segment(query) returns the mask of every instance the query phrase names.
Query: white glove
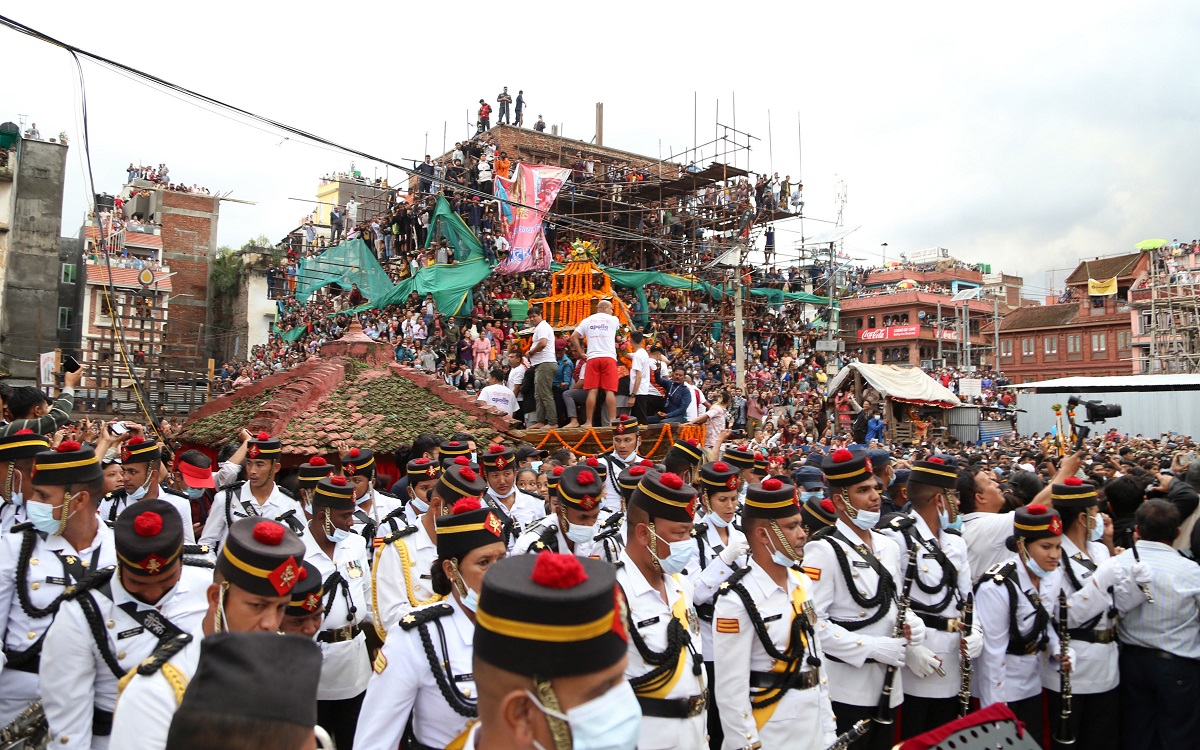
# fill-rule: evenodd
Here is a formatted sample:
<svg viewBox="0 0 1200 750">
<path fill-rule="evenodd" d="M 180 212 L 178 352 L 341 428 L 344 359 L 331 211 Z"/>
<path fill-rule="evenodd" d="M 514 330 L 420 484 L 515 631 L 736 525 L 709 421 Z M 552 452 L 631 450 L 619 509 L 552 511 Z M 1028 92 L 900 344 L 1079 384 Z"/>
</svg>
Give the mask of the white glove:
<svg viewBox="0 0 1200 750">
<path fill-rule="evenodd" d="M 905 655 L 908 643 L 904 638 L 879 637 L 867 657 L 886 665 L 899 667 L 903 666 L 905 661 Z"/>
<path fill-rule="evenodd" d="M 732 566 L 737 560 L 747 554 L 749 550 L 748 539 L 741 537 L 735 540 L 731 540 L 729 544 L 719 553 L 719 559 L 728 566 Z"/>
<path fill-rule="evenodd" d="M 1151 581 L 1151 568 L 1146 563 L 1138 561 L 1134 563 L 1131 569 L 1131 575 L 1135 583 L 1139 585 L 1149 584 Z"/>
<path fill-rule="evenodd" d="M 978 630 L 973 630 L 969 633 L 964 635 L 962 639 L 965 644 L 967 658 L 976 659 L 981 655 L 983 644 L 982 635 Z"/>
<path fill-rule="evenodd" d="M 926 626 L 922 620 L 909 608 L 905 613 L 905 624 L 909 627 L 910 635 L 908 639 L 909 644 L 915 646 L 922 643 L 926 634 Z"/>
<path fill-rule="evenodd" d="M 1112 558 L 1099 565 L 1091 577 L 1094 584 L 1102 591 L 1106 591 L 1110 588 L 1114 587 L 1119 574 L 1116 562 Z M 1064 558 L 1063 564 L 1069 564 Z"/>
<path fill-rule="evenodd" d="M 925 678 L 935 673 L 935 667 L 940 667 L 942 662 L 932 651 L 923 646 L 915 645 L 909 648 L 905 660 L 905 665 L 919 678 Z"/>
</svg>

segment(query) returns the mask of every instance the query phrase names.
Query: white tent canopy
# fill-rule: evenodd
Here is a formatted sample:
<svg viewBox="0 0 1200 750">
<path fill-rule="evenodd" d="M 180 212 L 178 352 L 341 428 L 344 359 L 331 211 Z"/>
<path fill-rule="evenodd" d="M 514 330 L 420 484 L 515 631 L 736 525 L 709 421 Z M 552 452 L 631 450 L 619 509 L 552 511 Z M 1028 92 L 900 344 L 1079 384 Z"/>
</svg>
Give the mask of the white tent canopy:
<svg viewBox="0 0 1200 750">
<path fill-rule="evenodd" d="M 835 393 L 844 382 L 856 371 L 883 396 L 909 402 L 919 402 L 939 405 L 948 408 L 959 406 L 960 402 L 955 394 L 918 368 L 904 368 L 893 365 L 875 365 L 856 362 L 852 362 L 837 373 L 829 382 L 827 388 L 827 393 Z"/>
</svg>

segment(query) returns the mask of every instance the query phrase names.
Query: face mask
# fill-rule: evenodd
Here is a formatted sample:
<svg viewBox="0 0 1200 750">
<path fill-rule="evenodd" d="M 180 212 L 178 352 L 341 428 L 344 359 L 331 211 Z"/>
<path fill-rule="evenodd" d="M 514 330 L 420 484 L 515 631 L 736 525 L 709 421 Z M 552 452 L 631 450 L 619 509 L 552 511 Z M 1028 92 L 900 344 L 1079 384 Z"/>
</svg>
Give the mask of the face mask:
<svg viewBox="0 0 1200 750">
<path fill-rule="evenodd" d="M 670 550 L 667 558 L 658 560 L 660 566 L 664 573 L 672 575 L 682 572 L 691 558 L 693 550 L 693 543 L 690 539 L 677 542 L 667 542 L 656 534 L 655 535 L 659 541 L 669 546 Z"/>
<path fill-rule="evenodd" d="M 136 489 L 132 492 L 128 494 L 128 501 L 131 503 L 135 502 L 141 499 L 146 495 L 147 489 L 144 485 Z"/>
<path fill-rule="evenodd" d="M 59 532 L 60 520 L 53 518 L 53 511 L 60 506 L 55 506 L 37 501 L 29 501 L 26 506 L 27 518 L 37 531 L 54 536 Z"/>
<path fill-rule="evenodd" d="M 470 462 L 473 464 L 477 464 L 477 456 L 476 452 L 473 451 L 469 454 L 470 458 Z"/>
<path fill-rule="evenodd" d="M 1047 578 L 1053 571 L 1048 571 L 1043 569 L 1030 557 L 1026 557 L 1025 563 L 1030 572 L 1038 578 L 1043 579 Z"/>
<path fill-rule="evenodd" d="M 411 497 L 410 502 L 419 514 L 425 514 L 429 509 L 429 504 L 415 495 Z"/>
<path fill-rule="evenodd" d="M 633 750 L 636 746 L 640 730 L 641 710 L 632 688 L 627 681 L 621 681 L 604 694 L 568 711 L 564 714 L 545 707 L 531 693 L 525 691 L 542 712 L 566 722 L 570 727 L 573 750 Z M 545 750 L 535 741 L 535 746 L 540 750 Z"/>
<path fill-rule="evenodd" d="M 515 484 L 510 488 L 509 493 L 501 495 L 497 490 L 489 488 L 493 495 L 500 499 L 506 499 L 514 495 L 517 491 Z"/>
<path fill-rule="evenodd" d="M 565 533 L 565 537 L 576 544 L 586 544 L 592 542 L 595 536 L 596 527 L 593 525 L 585 525 L 568 523 L 568 527 Z"/>
<path fill-rule="evenodd" d="M 1099 514 L 1094 515 L 1094 521 L 1095 525 L 1090 534 L 1090 541 L 1100 541 L 1104 535 L 1105 529 L 1105 524 L 1103 516 Z"/>
<path fill-rule="evenodd" d="M 189 487 L 187 490 L 187 494 L 190 499 L 194 500 L 198 499 L 202 496 L 204 492 L 204 488 L 193 488 Z"/>
<path fill-rule="evenodd" d="M 325 532 L 327 539 L 335 544 L 342 542 L 350 536 L 351 532 L 334 526 L 327 516 L 325 523 Z"/>
<path fill-rule="evenodd" d="M 710 512 L 707 517 L 717 528 L 726 528 L 729 526 L 729 522 L 724 520 L 720 515 L 714 512 Z"/>
<path fill-rule="evenodd" d="M 11 500 L 13 504 L 19 507 L 24 506 L 23 493 L 17 491 L 13 491 Z"/>
<path fill-rule="evenodd" d="M 313 513 L 313 507 L 311 502 L 306 502 L 304 506 L 304 510 L 308 516 L 312 517 Z"/>
<path fill-rule="evenodd" d="M 824 497 L 825 492 L 818 490 L 816 491 L 801 491 L 801 504 L 813 499 L 818 500 L 818 501 Z"/>
<path fill-rule="evenodd" d="M 464 580 L 459 576 L 457 583 L 457 591 L 465 590 L 466 594 L 460 597 L 462 605 L 471 612 L 476 612 L 478 603 L 478 593 L 466 585 Z"/>
<path fill-rule="evenodd" d="M 854 525 L 860 529 L 869 531 L 877 525 L 880 519 L 881 515 L 879 511 L 873 511 L 857 509 L 857 515 L 851 519 Z"/>
<path fill-rule="evenodd" d="M 769 544 L 772 548 L 771 555 L 772 560 L 777 564 L 786 568 L 794 567 L 798 562 L 785 553 L 777 549 L 775 549 L 773 544 Z"/>
</svg>

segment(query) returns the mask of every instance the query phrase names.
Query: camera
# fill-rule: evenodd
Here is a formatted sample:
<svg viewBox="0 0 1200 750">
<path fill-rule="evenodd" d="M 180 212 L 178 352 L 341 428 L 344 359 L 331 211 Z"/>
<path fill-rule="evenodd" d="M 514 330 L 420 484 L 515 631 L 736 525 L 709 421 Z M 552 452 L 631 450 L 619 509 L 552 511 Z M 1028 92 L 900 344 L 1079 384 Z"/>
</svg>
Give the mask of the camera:
<svg viewBox="0 0 1200 750">
<path fill-rule="evenodd" d="M 1118 404 L 1102 404 L 1099 400 L 1085 401 L 1076 396 L 1071 396 L 1068 400 L 1068 407 L 1073 409 L 1082 403 L 1086 410 L 1086 421 L 1090 423 L 1104 423 L 1106 419 L 1120 417 L 1122 413 L 1122 407 Z"/>
</svg>

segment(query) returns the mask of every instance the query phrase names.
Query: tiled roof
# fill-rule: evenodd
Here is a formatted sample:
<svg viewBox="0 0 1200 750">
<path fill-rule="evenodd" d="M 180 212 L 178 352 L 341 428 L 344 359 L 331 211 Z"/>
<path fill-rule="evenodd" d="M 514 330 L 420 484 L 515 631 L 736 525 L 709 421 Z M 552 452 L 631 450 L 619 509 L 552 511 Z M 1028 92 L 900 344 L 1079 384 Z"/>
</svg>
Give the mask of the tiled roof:
<svg viewBox="0 0 1200 750">
<path fill-rule="evenodd" d="M 1124 278 L 1132 276 L 1143 253 L 1139 252 L 1094 260 L 1083 260 L 1066 280 L 1066 284 L 1077 284 L 1086 283 L 1088 279 L 1103 280 L 1114 278 Z"/>
<path fill-rule="evenodd" d="M 162 249 L 162 239 L 160 235 L 126 231 L 124 244 L 128 246 L 143 248 Z M 99 241 L 100 235 L 99 229 L 94 226 L 86 226 L 87 234 L 87 238 L 93 242 Z"/>
<path fill-rule="evenodd" d="M 1006 331 L 1033 329 L 1068 325 L 1074 322 L 1080 309 L 1077 303 L 1067 303 L 1054 305 L 1023 307 L 1009 313 L 1001 320 L 1000 331 Z"/>
<path fill-rule="evenodd" d="M 115 286 L 127 288 L 141 288 L 142 286 L 138 279 L 139 270 L 132 268 L 121 268 L 114 265 L 112 269 L 112 281 Z M 104 265 L 97 265 L 89 263 L 85 265 L 87 270 L 87 284 L 108 284 L 108 267 Z M 162 272 L 156 272 L 157 291 L 168 293 L 172 292 L 171 278 Z M 150 284 L 151 289 L 155 288 L 155 284 Z"/>
</svg>

